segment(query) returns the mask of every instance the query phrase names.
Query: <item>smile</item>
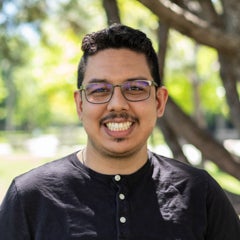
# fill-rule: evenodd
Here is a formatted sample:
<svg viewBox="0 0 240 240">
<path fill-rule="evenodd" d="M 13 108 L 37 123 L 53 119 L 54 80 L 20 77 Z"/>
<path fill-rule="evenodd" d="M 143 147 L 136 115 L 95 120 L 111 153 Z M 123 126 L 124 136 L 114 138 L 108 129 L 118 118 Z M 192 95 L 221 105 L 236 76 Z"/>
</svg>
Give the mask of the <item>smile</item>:
<svg viewBox="0 0 240 240">
<path fill-rule="evenodd" d="M 129 129 L 131 127 L 132 123 L 133 122 L 131 122 L 127 121 L 129 122 L 123 122 L 119 123 L 115 122 L 110 122 L 106 124 L 107 128 L 111 131 L 125 131 Z"/>
</svg>

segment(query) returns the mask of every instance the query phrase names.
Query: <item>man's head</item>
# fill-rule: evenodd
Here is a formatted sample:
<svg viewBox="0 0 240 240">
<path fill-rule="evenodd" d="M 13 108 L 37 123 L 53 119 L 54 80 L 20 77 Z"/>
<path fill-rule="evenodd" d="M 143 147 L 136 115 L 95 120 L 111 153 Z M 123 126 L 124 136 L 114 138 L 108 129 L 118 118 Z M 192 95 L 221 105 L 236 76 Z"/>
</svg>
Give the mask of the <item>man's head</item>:
<svg viewBox="0 0 240 240">
<path fill-rule="evenodd" d="M 89 159 L 91 154 L 91 164 L 88 160 L 88 165 L 99 172 L 108 173 L 113 173 L 114 171 L 106 171 L 107 168 L 114 169 L 116 168 L 114 160 L 118 160 L 117 167 L 119 173 L 119 168 L 123 168 L 127 171 L 120 172 L 132 172 L 140 167 L 147 160 L 147 140 L 154 128 L 157 118 L 163 115 L 167 98 L 167 91 L 165 87 L 161 86 L 156 87 L 160 80 L 158 70 L 157 58 L 152 46 L 151 42 L 144 33 L 122 25 L 114 25 L 109 28 L 86 36 L 83 41 L 83 47 L 84 54 L 79 67 L 78 90 L 74 91 L 74 96 L 78 115 L 88 136 L 87 143 L 87 154 Z M 129 162 L 126 166 L 124 159 Z"/>
<path fill-rule="evenodd" d="M 83 55 L 78 68 L 78 76 L 77 85 L 79 89 L 81 87 L 84 78 L 86 67 L 88 61 L 88 57 L 93 55 L 102 50 L 112 48 L 116 49 L 125 48 L 135 51 L 139 53 L 143 53 L 146 57 L 151 73 L 153 80 L 161 87 L 161 82 L 159 74 L 159 70 L 157 56 L 154 50 L 150 39 L 146 35 L 146 34 L 138 30 L 119 24 L 114 24 L 110 26 L 110 27 L 97 32 L 92 33 L 85 36 L 82 42 L 82 47 Z"/>
</svg>

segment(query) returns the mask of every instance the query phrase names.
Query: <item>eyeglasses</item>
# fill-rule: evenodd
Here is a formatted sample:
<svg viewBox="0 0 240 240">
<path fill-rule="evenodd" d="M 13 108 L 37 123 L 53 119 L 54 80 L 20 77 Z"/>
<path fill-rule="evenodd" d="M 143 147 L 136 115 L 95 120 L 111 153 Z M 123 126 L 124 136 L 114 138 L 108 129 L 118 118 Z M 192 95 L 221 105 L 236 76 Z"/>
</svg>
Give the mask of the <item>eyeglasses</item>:
<svg viewBox="0 0 240 240">
<path fill-rule="evenodd" d="M 151 86 L 159 86 L 154 81 L 148 80 L 130 80 L 132 81 L 127 81 L 122 84 L 113 85 L 113 84 L 105 82 L 99 82 L 87 84 L 86 86 L 82 85 L 79 89 L 79 91 L 83 91 L 85 92 L 85 96 L 88 102 L 95 104 L 101 104 L 106 103 L 110 101 L 113 95 L 115 86 L 116 87 L 120 87 L 122 95 L 123 95 L 125 99 L 132 102 L 136 102 L 145 100 L 149 98 L 151 89 Z"/>
</svg>

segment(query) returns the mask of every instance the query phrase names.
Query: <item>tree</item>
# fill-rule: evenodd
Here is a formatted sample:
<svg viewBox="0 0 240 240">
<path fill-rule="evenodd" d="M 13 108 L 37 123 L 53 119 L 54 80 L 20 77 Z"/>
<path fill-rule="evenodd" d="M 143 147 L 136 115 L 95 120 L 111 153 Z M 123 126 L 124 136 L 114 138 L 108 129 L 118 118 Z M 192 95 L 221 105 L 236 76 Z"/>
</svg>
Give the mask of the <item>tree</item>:
<svg viewBox="0 0 240 240">
<path fill-rule="evenodd" d="M 87 30 L 97 26 L 96 22 L 100 24 L 97 17 L 100 11 L 101 2 L 97 1 L 89 3 L 88 0 L 77 1 L 73 0 L 64 1 L 28 0 L 13 1 L 4 0 L 0 2 L 0 83 L 1 87 L 0 96 L 0 130 L 14 130 L 18 129 L 30 132 L 38 127 L 42 129 L 50 125 L 72 124 L 76 118 L 72 106 L 72 99 L 73 81 L 75 84 L 75 76 L 76 64 L 80 56 L 75 52 L 79 52 L 79 43 L 82 36 Z"/>
<path fill-rule="evenodd" d="M 217 4 L 221 3 L 222 11 L 218 13 L 215 6 L 211 0 L 194 1 L 190 0 L 180 0 L 176 1 L 160 0 L 156 1 L 152 0 L 138 0 L 142 3 L 154 13 L 166 24 L 187 36 L 193 39 L 197 42 L 214 48 L 217 50 L 221 67 L 220 73 L 222 78 L 223 86 L 225 87 L 227 100 L 230 108 L 230 115 L 233 123 L 240 136 L 240 106 L 239 95 L 237 91 L 237 81 L 239 80 L 240 72 L 237 70 L 240 63 L 240 55 L 239 51 L 240 37 L 240 30 L 239 26 L 240 20 L 239 14 L 240 8 L 239 2 L 235 0 L 223 0 Z M 194 10 L 192 6 L 196 6 Z"/>
<path fill-rule="evenodd" d="M 221 78 L 226 91 L 226 95 L 229 106 L 231 119 L 240 134 L 239 124 L 240 104 L 237 89 L 237 81 L 239 77 L 238 69 L 236 64 L 239 63 L 239 53 L 238 49 L 240 38 L 236 34 L 236 26 L 230 27 L 233 18 L 240 22 L 239 13 L 235 8 L 234 12 L 230 14 L 232 7 L 227 3 L 222 2 L 223 10 L 223 14 L 217 12 L 216 8 L 210 0 L 196 1 L 165 1 L 139 0 L 154 13 L 168 26 L 175 29 L 199 43 L 215 48 L 219 55 L 221 70 Z M 206 158 L 215 162 L 220 168 L 236 177 L 240 180 L 240 166 L 229 152 L 209 134 L 198 126 L 191 118 L 186 116 L 176 104 L 170 99 L 165 116 L 167 121 L 177 136 L 183 136 L 189 142 L 196 146 Z M 194 10 L 190 7 L 194 4 L 195 8 Z M 240 4 L 236 2 L 235 7 Z M 226 20 L 226 16 L 231 19 Z M 225 29 L 225 25 L 230 26 Z M 228 67 L 232 67 L 231 71 Z"/>
<path fill-rule="evenodd" d="M 226 90 L 226 95 L 232 121 L 240 136 L 240 104 L 237 89 L 237 82 L 240 77 L 239 67 L 240 61 L 240 53 L 238 49 L 240 45 L 240 18 L 239 14 L 240 10 L 240 5 L 236 0 L 216 2 L 214 3 L 210 0 L 195 1 L 193 0 L 177 0 L 173 1 L 165 0 L 137 0 L 142 4 L 159 18 L 159 49 L 160 75 L 164 78 L 164 66 L 167 47 L 168 35 L 169 29 L 173 28 L 183 34 L 200 44 L 208 46 L 213 48 L 217 51 L 221 68 L 220 72 L 223 85 Z M 188 142 L 196 146 L 202 153 L 204 157 L 214 162 L 223 170 L 240 179 L 240 164 L 236 161 L 237 157 L 232 155 L 210 134 L 180 108 L 170 96 L 164 118 L 158 121 L 158 125 L 162 130 L 165 137 L 166 141 L 172 150 L 174 155 L 182 160 L 187 161 L 181 149 L 180 139 L 183 138 Z M 104 2 L 111 2 L 116 12 L 117 1 L 109 1 L 105 0 Z M 111 11 L 110 7 L 105 9 L 107 12 Z M 113 19 L 108 19 L 108 23 L 112 22 Z M 107 13 L 108 18 L 112 15 Z"/>
<path fill-rule="evenodd" d="M 113 23 L 118 23 L 120 22 L 120 18 L 117 2 L 114 0 L 103 0 L 103 7 L 104 7 L 106 11 L 105 10 L 107 17 L 108 25 L 112 24 Z"/>
<path fill-rule="evenodd" d="M 29 44 L 24 36 L 21 31 L 25 23 L 31 22 L 33 28 L 38 28 L 38 25 L 32 20 L 44 16 L 44 2 L 39 5 L 32 4 L 31 1 L 25 1 L 20 4 L 12 2 L 5 1 L 1 1 L 0 9 L 1 17 L 0 28 L 1 32 L 0 37 L 1 44 L 0 49 L 0 75 L 3 82 L 3 86 L 6 90 L 5 96 L 0 103 L 1 107 L 5 108 L 4 114 L 4 118 L 0 119 L 3 123 L 1 128 L 7 130 L 14 130 L 16 126 L 15 122 L 17 105 L 20 95 L 23 90 L 22 88 L 18 89 L 16 83 L 18 79 L 16 72 L 22 67 L 27 66 L 29 59 Z"/>
</svg>

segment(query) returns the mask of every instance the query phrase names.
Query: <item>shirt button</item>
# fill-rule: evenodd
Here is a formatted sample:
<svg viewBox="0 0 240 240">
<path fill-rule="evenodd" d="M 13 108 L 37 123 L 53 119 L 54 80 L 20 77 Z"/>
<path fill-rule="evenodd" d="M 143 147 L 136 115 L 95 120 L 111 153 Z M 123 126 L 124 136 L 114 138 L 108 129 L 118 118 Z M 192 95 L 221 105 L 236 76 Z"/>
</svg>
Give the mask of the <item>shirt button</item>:
<svg viewBox="0 0 240 240">
<path fill-rule="evenodd" d="M 121 176 L 119 175 L 115 175 L 114 177 L 115 181 L 120 181 L 121 180 Z"/>
<path fill-rule="evenodd" d="M 125 195 L 121 193 L 120 192 L 119 197 L 122 201 L 123 200 L 125 199 Z"/>
<path fill-rule="evenodd" d="M 121 217 L 120 220 L 121 223 L 125 223 L 126 222 L 126 218 L 125 217 Z"/>
</svg>

